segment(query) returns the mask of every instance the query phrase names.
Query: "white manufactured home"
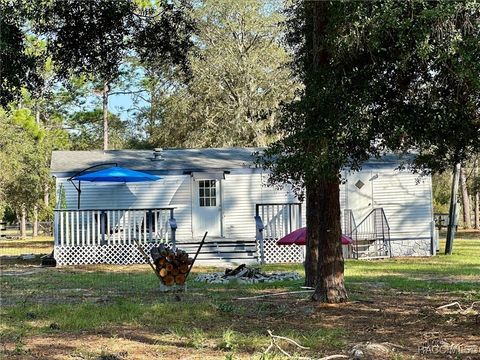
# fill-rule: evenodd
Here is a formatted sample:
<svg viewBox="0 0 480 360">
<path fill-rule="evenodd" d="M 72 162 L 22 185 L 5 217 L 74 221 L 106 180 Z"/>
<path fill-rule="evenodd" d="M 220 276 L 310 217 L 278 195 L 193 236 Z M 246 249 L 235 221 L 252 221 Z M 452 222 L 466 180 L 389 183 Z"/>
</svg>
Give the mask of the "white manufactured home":
<svg viewBox="0 0 480 360">
<path fill-rule="evenodd" d="M 54 151 L 52 157 L 51 171 L 56 180 L 57 200 L 54 231 L 56 260 L 60 264 L 111 263 L 127 264 L 145 262 L 137 246 L 148 250 L 154 243 L 165 242 L 193 253 L 197 248 L 204 232 L 208 231 L 207 241 L 198 259 L 203 262 L 299 262 L 303 260 L 303 248 L 298 246 L 279 246 L 275 244 L 279 238 L 298 228 L 305 226 L 305 208 L 288 187 L 279 190 L 267 186 L 268 173 L 254 166 L 253 148 L 220 148 L 214 149 L 75 151 Z M 435 254 L 431 183 L 429 176 L 419 179 L 415 174 L 395 170 L 399 164 L 398 157 L 389 156 L 367 162 L 359 173 L 344 173 L 347 181 L 341 187 L 341 201 L 343 232 L 355 240 L 346 252 L 350 257 L 423 256 Z M 100 170 L 102 166 L 117 166 L 159 176 L 159 180 L 151 182 L 114 183 L 68 180 L 82 171 L 96 165 L 91 172 Z"/>
</svg>

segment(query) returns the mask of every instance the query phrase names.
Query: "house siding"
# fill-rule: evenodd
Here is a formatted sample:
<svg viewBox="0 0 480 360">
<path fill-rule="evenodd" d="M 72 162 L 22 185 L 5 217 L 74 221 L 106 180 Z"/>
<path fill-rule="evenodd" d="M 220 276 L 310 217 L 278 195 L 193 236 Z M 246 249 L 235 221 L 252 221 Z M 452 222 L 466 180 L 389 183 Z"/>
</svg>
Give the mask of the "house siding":
<svg viewBox="0 0 480 360">
<path fill-rule="evenodd" d="M 405 171 L 380 170 L 375 172 L 379 177 L 373 181 L 373 203 L 375 208 L 383 208 L 390 227 L 390 236 L 393 256 L 401 256 L 410 255 L 424 256 L 431 255 L 432 227 L 433 215 L 432 211 L 431 186 L 431 178 L 427 177 L 419 178 L 419 176 Z"/>
<path fill-rule="evenodd" d="M 227 176 L 223 183 L 223 212 L 224 236 L 231 238 L 255 238 L 255 204 L 277 203 L 299 202 L 289 188 L 285 186 L 281 191 L 267 186 L 267 174 L 255 173 L 253 174 L 232 174 Z"/>
<path fill-rule="evenodd" d="M 107 184 L 96 184 L 85 182 L 81 182 L 81 209 L 140 209 L 170 207 L 175 207 L 174 215 L 178 225 L 177 234 L 177 238 L 181 239 L 186 238 L 191 239 L 192 235 L 191 228 L 191 204 L 190 181 L 191 177 L 188 175 L 168 175 L 155 182 Z M 57 193 L 62 183 L 65 190 L 67 209 L 77 209 L 77 192 L 73 185 L 65 178 L 59 178 L 57 181 Z"/>
<path fill-rule="evenodd" d="M 366 163 L 361 173 L 364 179 L 371 179 L 371 208 L 383 208 L 390 227 L 390 235 L 392 242 L 392 252 L 393 256 L 410 255 L 420 255 L 425 256 L 431 254 L 432 223 L 433 218 L 431 200 L 431 177 L 422 178 L 405 171 L 401 172 L 393 170 L 398 164 L 393 162 L 373 165 Z M 177 228 L 176 237 L 179 242 L 192 240 L 192 202 L 197 200 L 192 191 L 193 178 L 189 175 L 170 174 L 161 176 L 157 182 L 105 184 L 82 182 L 81 209 L 134 209 L 174 207 Z M 267 186 L 268 174 L 256 169 L 230 169 L 221 182 L 221 200 L 222 234 L 225 238 L 236 240 L 255 240 L 255 204 L 299 202 L 289 187 L 279 189 Z M 344 177 L 347 182 L 340 185 L 340 204 L 342 211 L 342 227 L 343 225 L 343 209 L 349 209 L 349 197 L 354 189 L 352 185 L 360 174 L 344 172 Z M 62 184 L 65 190 L 67 209 L 77 209 L 77 191 L 66 177 L 58 177 L 56 181 L 58 190 Z M 302 224 L 306 225 L 306 210 L 304 201 L 301 206 L 302 210 Z M 356 216 L 355 220 L 357 225 L 364 219 Z"/>
</svg>

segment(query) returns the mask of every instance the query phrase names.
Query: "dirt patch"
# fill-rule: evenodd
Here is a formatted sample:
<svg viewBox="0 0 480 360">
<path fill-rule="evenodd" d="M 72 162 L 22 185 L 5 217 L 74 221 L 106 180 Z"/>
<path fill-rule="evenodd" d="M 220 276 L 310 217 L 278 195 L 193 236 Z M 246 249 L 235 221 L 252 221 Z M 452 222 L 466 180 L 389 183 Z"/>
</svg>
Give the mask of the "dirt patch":
<svg viewBox="0 0 480 360">
<path fill-rule="evenodd" d="M 383 357 L 377 354 L 375 359 L 480 359 L 480 319 L 479 315 L 437 311 L 438 307 L 457 300 L 468 306 L 468 300 L 455 298 L 447 294 L 410 293 L 379 289 L 374 287 L 351 293 L 352 298 L 358 299 L 345 304 L 333 305 L 311 303 L 303 294 L 241 301 L 249 310 L 241 316 L 231 316 L 229 327 L 239 334 L 259 333 L 265 338 L 269 329 L 278 334 L 298 334 L 297 340 L 302 343 L 302 334 L 319 329 L 344 329 L 341 346 L 334 348 L 327 342 L 323 345 L 317 345 L 309 350 L 299 350 L 286 345 L 285 349 L 307 357 L 315 358 L 335 354 L 351 355 L 352 348 L 366 352 L 370 344 L 387 344 L 391 351 Z M 21 340 L 21 344 L 12 342 L 4 344 L 4 353 L 7 359 L 96 359 L 118 359 L 223 359 L 230 353 L 219 347 L 218 333 L 208 332 L 215 328 L 215 324 L 198 323 L 194 326 L 203 330 L 207 339 L 201 348 L 193 347 L 190 339 L 169 332 L 168 327 L 153 329 L 132 326 L 93 332 L 67 334 L 58 332 L 46 335 L 26 337 Z M 264 352 L 267 346 L 250 344 L 237 347 L 234 357 L 247 359 Z M 239 304 L 233 297 L 230 301 L 232 305 Z M 378 350 L 379 346 L 372 346 Z"/>
<path fill-rule="evenodd" d="M 46 271 L 48 269 L 37 266 L 27 266 L 23 267 L 14 267 L 7 269 L 9 270 L 4 270 L 0 271 L 0 275 L 3 276 L 26 276 L 36 274 L 40 272 Z"/>
</svg>

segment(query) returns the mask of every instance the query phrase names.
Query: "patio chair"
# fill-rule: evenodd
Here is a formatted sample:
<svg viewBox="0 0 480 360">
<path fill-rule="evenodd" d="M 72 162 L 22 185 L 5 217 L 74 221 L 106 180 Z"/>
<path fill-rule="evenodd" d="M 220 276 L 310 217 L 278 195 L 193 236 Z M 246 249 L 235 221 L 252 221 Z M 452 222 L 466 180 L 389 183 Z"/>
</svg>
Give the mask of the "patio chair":
<svg viewBox="0 0 480 360">
<path fill-rule="evenodd" d="M 103 224 L 103 230 L 105 234 L 106 237 L 113 235 L 114 233 L 118 233 L 122 231 L 124 231 L 117 226 L 109 227 L 108 226 L 108 222 L 107 213 L 101 213 L 100 216 L 100 235 L 102 231 L 102 222 Z M 94 215 L 95 226 L 97 226 L 99 222 L 98 216 L 99 215 L 95 214 Z M 102 240 L 101 245 L 103 245 L 107 244 L 106 240 Z"/>
</svg>

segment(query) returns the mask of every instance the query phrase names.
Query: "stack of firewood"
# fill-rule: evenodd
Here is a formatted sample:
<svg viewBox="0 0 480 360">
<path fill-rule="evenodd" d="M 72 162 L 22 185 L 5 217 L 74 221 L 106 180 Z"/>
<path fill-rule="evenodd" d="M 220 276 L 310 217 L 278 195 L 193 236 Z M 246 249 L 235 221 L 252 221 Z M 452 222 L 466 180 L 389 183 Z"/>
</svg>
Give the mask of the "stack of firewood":
<svg viewBox="0 0 480 360">
<path fill-rule="evenodd" d="M 157 273 L 161 278 L 164 285 L 171 286 L 175 284 L 182 285 L 186 282 L 186 276 L 188 272 L 189 268 L 193 261 L 185 251 L 178 249 L 175 251 L 162 244 L 157 247 L 153 247 L 150 252 Z"/>
</svg>

